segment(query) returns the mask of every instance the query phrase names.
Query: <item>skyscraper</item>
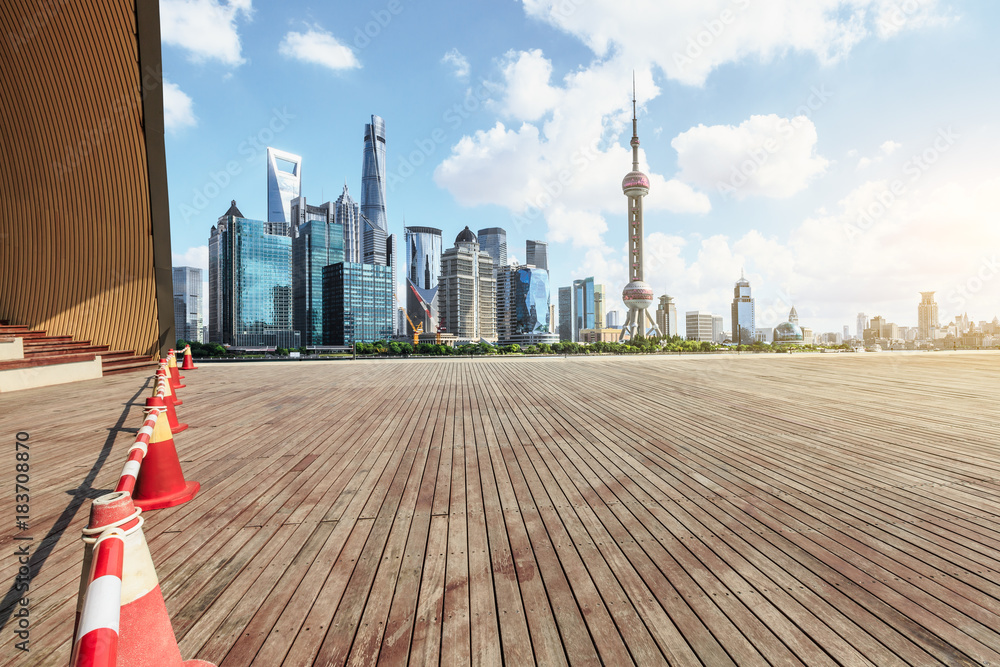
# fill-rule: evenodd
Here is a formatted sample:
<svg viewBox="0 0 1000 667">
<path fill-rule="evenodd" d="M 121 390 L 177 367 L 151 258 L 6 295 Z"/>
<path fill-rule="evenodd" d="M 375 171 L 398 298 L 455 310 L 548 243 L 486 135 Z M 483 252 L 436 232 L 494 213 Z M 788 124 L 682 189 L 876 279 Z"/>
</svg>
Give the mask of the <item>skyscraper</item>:
<svg viewBox="0 0 1000 667">
<path fill-rule="evenodd" d="M 496 283 L 493 270 L 493 260 L 489 254 L 481 250 L 476 235 L 467 227 L 457 236 L 454 247 L 443 252 L 438 296 L 440 317 L 445 331 L 456 336 L 458 340 L 473 341 L 485 340 L 496 341 Z"/>
<path fill-rule="evenodd" d="M 732 304 L 732 340 L 734 344 L 751 345 L 755 340 L 755 324 L 754 301 L 751 295 L 750 285 L 741 271 L 741 277 L 734 286 L 734 296 Z"/>
<path fill-rule="evenodd" d="M 849 325 L 844 325 L 843 328 L 843 336 L 842 340 L 847 341 L 851 339 Z"/>
<path fill-rule="evenodd" d="M 176 338 L 188 341 L 204 342 L 203 333 L 202 269 L 192 267 L 172 267 L 172 276 L 174 303 L 175 333 Z"/>
<path fill-rule="evenodd" d="M 656 312 L 657 323 L 660 329 L 661 335 L 667 338 L 682 335 L 678 327 L 676 306 L 671 296 L 664 295 L 659 298 L 659 306 Z"/>
<path fill-rule="evenodd" d="M 530 345 L 559 342 L 559 336 L 551 331 L 550 320 L 550 292 L 548 270 L 525 265 L 523 266 L 503 266 L 499 268 L 497 287 L 497 333 L 501 344 L 508 345 L 514 343 L 521 345 Z"/>
<path fill-rule="evenodd" d="M 494 273 L 495 275 L 500 267 L 508 265 L 506 231 L 502 228 L 494 227 L 479 230 L 478 235 L 478 239 L 481 250 L 488 253 L 494 261 Z"/>
<path fill-rule="evenodd" d="M 534 266 L 540 269 L 548 270 L 547 255 L 547 242 L 532 240 L 526 240 L 526 264 Z"/>
<path fill-rule="evenodd" d="M 585 279 L 578 279 L 573 281 L 573 307 L 572 338 L 573 342 L 580 342 L 580 330 L 597 329 L 599 325 L 594 319 L 594 297 L 596 288 L 593 276 Z"/>
<path fill-rule="evenodd" d="M 712 342 L 720 344 L 724 342 L 723 332 L 724 320 L 722 316 L 714 315 L 712 317 Z"/>
<path fill-rule="evenodd" d="M 713 338 L 713 316 L 707 313 L 703 313 L 699 311 L 688 311 L 686 314 L 686 339 L 695 341 L 706 342 L 712 342 Z"/>
<path fill-rule="evenodd" d="M 267 147 L 267 222 L 291 223 L 291 203 L 293 199 L 301 196 L 301 166 L 302 158 L 297 155 L 271 147 Z"/>
<path fill-rule="evenodd" d="M 921 292 L 921 301 L 918 307 L 918 331 L 917 336 L 919 340 L 924 341 L 933 340 L 936 336 L 939 323 L 938 305 L 934 299 L 935 292 Z"/>
<path fill-rule="evenodd" d="M 349 195 L 347 186 L 345 183 L 342 194 L 335 202 L 335 222 L 343 228 L 344 244 L 344 262 L 362 263 L 362 242 L 360 212 L 360 206 Z"/>
<path fill-rule="evenodd" d="M 571 285 L 564 287 L 560 287 L 558 291 L 558 332 L 560 341 L 574 341 L 574 325 L 575 317 L 573 305 L 574 302 L 573 297 L 574 289 Z"/>
<path fill-rule="evenodd" d="M 342 262 L 323 267 L 323 341 L 325 345 L 352 345 L 357 342 L 372 342 L 391 339 L 395 329 L 396 312 L 393 307 L 392 294 L 392 273 L 389 266 Z"/>
<path fill-rule="evenodd" d="M 209 242 L 210 322 L 210 341 L 241 347 L 300 347 L 300 337 L 292 326 L 291 271 L 291 239 L 287 234 L 288 224 L 244 219 L 233 200 L 232 206 L 211 229 Z"/>
<path fill-rule="evenodd" d="M 405 283 L 406 297 L 406 313 L 415 326 L 423 323 L 423 332 L 427 334 L 436 333 L 439 321 L 438 282 L 441 271 L 442 239 L 442 230 L 434 228 L 413 226 L 404 228 L 404 236 L 406 248 L 406 275 Z M 413 331 L 407 322 L 406 334 L 412 335 Z"/>
<path fill-rule="evenodd" d="M 318 207 L 307 205 L 305 196 L 294 200 L 292 204 L 292 224 L 297 230 L 292 239 L 292 281 L 293 327 L 300 332 L 302 345 L 314 346 L 323 344 L 323 267 L 344 261 L 344 236 L 342 227 L 336 223 L 336 206 L 330 201 Z"/>
<path fill-rule="evenodd" d="M 648 309 L 652 306 L 654 298 L 653 290 L 643 277 L 643 198 L 648 194 L 650 185 L 648 177 L 639 170 L 637 123 L 635 107 L 635 93 L 633 80 L 633 135 L 631 141 L 633 159 L 632 170 L 624 178 L 622 184 L 623 192 L 628 199 L 628 219 L 629 275 L 630 281 L 623 290 L 622 297 L 624 303 L 628 308 L 627 318 L 618 340 L 633 339 L 645 335 L 651 328 L 657 336 L 662 335 Z"/>
<path fill-rule="evenodd" d="M 856 338 L 859 340 L 864 340 L 864 331 L 869 328 L 869 319 L 866 314 L 862 312 L 863 313 L 858 313 L 856 321 Z"/>
<path fill-rule="evenodd" d="M 362 246 L 362 262 L 368 264 L 386 265 L 386 239 L 388 235 L 388 227 L 386 209 L 385 170 L 385 123 L 381 117 L 372 114 L 370 123 L 365 125 L 361 202 L 359 211 L 363 217 L 361 227 L 363 241 Z"/>
</svg>

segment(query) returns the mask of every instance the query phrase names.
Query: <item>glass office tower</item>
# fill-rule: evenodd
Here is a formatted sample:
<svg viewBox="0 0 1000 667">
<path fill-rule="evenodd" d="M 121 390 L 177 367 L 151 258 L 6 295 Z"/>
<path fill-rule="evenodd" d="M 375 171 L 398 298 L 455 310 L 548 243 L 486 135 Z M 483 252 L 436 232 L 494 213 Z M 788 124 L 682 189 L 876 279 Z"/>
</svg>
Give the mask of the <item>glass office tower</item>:
<svg viewBox="0 0 1000 667">
<path fill-rule="evenodd" d="M 386 243 L 388 232 L 386 209 L 385 166 L 385 123 L 381 117 L 372 114 L 370 123 L 365 125 L 361 202 L 359 211 L 363 217 L 361 227 L 363 240 L 362 249 L 362 262 L 369 264 L 386 265 Z"/>
<path fill-rule="evenodd" d="M 323 267 L 323 332 L 325 345 L 352 345 L 356 342 L 374 342 L 380 340 L 391 340 L 394 330 L 394 317 L 391 268 L 386 266 L 343 262 Z"/>
<path fill-rule="evenodd" d="M 547 242 L 531 240 L 526 240 L 526 264 L 534 266 L 540 269 L 548 270 L 547 255 Z"/>
<path fill-rule="evenodd" d="M 560 287 L 558 293 L 558 308 L 559 312 L 558 317 L 558 333 L 561 341 L 574 341 L 574 327 L 573 325 L 575 318 L 573 306 L 573 295 L 574 289 L 570 286 Z"/>
<path fill-rule="evenodd" d="M 343 228 L 335 222 L 335 205 L 329 202 L 319 207 L 305 205 L 305 198 L 301 198 L 292 204 L 293 218 L 298 217 L 296 235 L 292 241 L 292 267 L 293 326 L 300 332 L 302 345 L 314 346 L 323 344 L 323 267 L 344 261 L 344 239 Z"/>
<path fill-rule="evenodd" d="M 292 327 L 291 261 L 292 257 L 291 239 L 287 234 L 287 224 L 245 219 L 231 214 L 238 211 L 233 201 L 233 207 L 212 227 L 209 245 L 210 255 L 210 300 L 213 311 L 211 325 L 216 342 L 246 348 L 299 347 L 299 335 Z"/>
<path fill-rule="evenodd" d="M 506 232 L 503 228 L 495 227 L 478 230 L 478 239 L 481 250 L 488 253 L 493 260 L 494 266 L 494 275 L 497 275 L 499 267 L 508 265 L 507 248 L 507 237 Z"/>
<path fill-rule="evenodd" d="M 335 222 L 341 226 L 343 230 L 344 262 L 362 263 L 362 243 L 360 211 L 360 206 L 349 195 L 346 183 L 343 192 L 334 204 Z"/>
<path fill-rule="evenodd" d="M 406 247 L 406 313 L 415 326 L 423 323 L 423 333 L 435 333 L 439 322 L 437 297 L 438 289 L 438 281 L 441 271 L 442 233 L 440 229 L 414 226 L 404 228 L 404 236 Z M 413 333 L 413 329 L 407 321 L 404 333 L 410 337 Z"/>
<path fill-rule="evenodd" d="M 174 301 L 175 338 L 191 342 L 205 342 L 203 338 L 202 281 L 202 269 L 193 267 L 172 267 L 172 277 Z"/>
</svg>

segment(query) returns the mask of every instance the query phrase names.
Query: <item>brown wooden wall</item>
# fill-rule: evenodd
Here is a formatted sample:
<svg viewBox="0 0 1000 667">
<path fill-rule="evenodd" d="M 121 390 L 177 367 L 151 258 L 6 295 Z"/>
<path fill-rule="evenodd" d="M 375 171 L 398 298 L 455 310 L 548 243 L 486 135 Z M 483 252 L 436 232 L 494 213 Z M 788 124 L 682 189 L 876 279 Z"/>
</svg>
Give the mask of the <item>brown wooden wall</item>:
<svg viewBox="0 0 1000 667">
<path fill-rule="evenodd" d="M 155 1 L 136 0 L 0 0 L 0 279 L 0 319 L 143 354 L 154 355 L 173 334 L 172 293 L 169 283 L 170 257 L 164 157 L 158 9 Z"/>
</svg>

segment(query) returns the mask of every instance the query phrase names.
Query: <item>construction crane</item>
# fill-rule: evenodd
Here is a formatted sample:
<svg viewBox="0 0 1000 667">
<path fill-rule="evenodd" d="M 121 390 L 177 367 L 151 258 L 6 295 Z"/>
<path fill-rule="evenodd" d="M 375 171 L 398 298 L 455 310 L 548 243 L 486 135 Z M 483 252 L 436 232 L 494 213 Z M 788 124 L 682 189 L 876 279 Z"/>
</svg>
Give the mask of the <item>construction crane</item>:
<svg viewBox="0 0 1000 667">
<path fill-rule="evenodd" d="M 419 342 L 419 336 L 423 331 L 423 322 L 415 326 L 413 322 L 408 313 L 404 309 L 404 313 L 413 331 L 413 346 L 416 347 Z"/>
</svg>

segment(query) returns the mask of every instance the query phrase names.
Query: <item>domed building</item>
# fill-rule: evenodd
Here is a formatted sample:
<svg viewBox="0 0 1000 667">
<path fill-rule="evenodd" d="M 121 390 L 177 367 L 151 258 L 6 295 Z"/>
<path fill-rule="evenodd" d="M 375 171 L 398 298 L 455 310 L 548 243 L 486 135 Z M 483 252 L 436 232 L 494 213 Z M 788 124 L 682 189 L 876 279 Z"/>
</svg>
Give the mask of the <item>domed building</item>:
<svg viewBox="0 0 1000 667">
<path fill-rule="evenodd" d="M 803 332 L 798 323 L 798 316 L 796 310 L 793 305 L 790 311 L 788 321 L 778 324 L 773 331 L 773 344 L 796 345 L 802 345 L 804 341 L 804 337 Z"/>
</svg>

